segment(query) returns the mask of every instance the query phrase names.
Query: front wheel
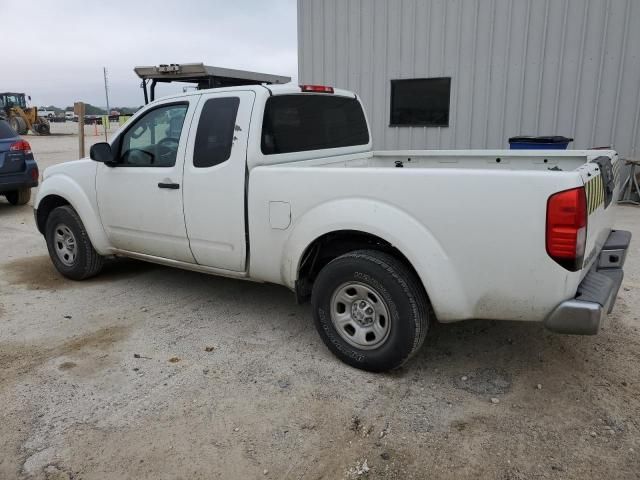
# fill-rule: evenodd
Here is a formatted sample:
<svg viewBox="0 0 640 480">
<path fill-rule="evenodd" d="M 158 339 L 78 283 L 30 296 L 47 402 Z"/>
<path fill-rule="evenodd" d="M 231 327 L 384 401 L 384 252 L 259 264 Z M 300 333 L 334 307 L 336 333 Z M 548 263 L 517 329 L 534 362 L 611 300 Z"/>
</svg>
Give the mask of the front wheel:
<svg viewBox="0 0 640 480">
<path fill-rule="evenodd" d="M 96 275 L 103 267 L 103 257 L 98 254 L 93 247 L 86 230 L 80 218 L 74 209 L 69 206 L 54 208 L 47 220 L 45 230 L 45 236 L 50 257 L 57 270 L 63 275 L 74 280 L 82 280 Z"/>
<path fill-rule="evenodd" d="M 322 269 L 314 283 L 312 295 L 312 305 L 316 327 L 324 342 L 334 354 L 349 365 L 365 370 L 377 372 L 400 367 L 419 349 L 425 338 L 428 326 L 430 309 L 426 294 L 416 274 L 402 262 L 389 254 L 373 250 L 361 250 L 348 253 L 333 260 Z"/>
<path fill-rule="evenodd" d="M 20 127 L 21 127 L 18 121 L 18 117 L 15 116 L 8 118 L 8 122 L 11 128 L 19 134 L 20 134 Z"/>
<path fill-rule="evenodd" d="M 21 117 L 16 117 L 18 116 L 12 118 L 15 119 L 15 123 L 16 127 L 13 129 L 20 135 L 26 135 L 28 132 L 28 127 L 26 121 Z"/>
</svg>

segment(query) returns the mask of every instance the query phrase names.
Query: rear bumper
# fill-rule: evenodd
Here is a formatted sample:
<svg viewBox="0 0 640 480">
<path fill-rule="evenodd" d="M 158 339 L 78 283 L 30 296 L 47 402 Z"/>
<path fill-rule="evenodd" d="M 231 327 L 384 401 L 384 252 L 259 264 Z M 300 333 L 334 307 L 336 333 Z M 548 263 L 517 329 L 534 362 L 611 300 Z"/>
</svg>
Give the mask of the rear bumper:
<svg viewBox="0 0 640 480">
<path fill-rule="evenodd" d="M 2 194 L 13 191 L 20 190 L 26 188 L 32 188 L 38 186 L 38 182 L 30 180 L 28 181 L 19 181 L 9 182 L 5 183 L 5 182 L 0 183 L 0 194 Z"/>
<path fill-rule="evenodd" d="M 601 251 L 598 260 L 580 284 L 575 297 L 563 302 L 545 319 L 544 324 L 546 328 L 557 333 L 587 335 L 597 334 L 602 323 L 607 314 L 611 312 L 615 303 L 616 297 L 624 276 L 623 269 L 632 234 L 626 231 L 612 231 Z"/>
<path fill-rule="evenodd" d="M 8 174 L 0 174 L 0 194 L 26 188 L 38 187 L 37 173 L 32 173 L 33 168 L 37 171 L 37 167 L 27 168 L 26 171 Z"/>
</svg>

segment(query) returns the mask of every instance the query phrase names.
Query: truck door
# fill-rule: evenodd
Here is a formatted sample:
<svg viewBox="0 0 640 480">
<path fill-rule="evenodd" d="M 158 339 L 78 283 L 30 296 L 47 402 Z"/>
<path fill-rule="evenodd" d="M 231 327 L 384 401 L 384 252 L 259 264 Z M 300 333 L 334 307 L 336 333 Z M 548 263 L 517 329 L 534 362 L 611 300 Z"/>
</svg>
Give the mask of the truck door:
<svg viewBox="0 0 640 480">
<path fill-rule="evenodd" d="M 198 104 L 187 144 L 186 158 L 184 172 L 184 211 L 187 233 L 192 253 L 198 264 L 231 271 L 245 271 L 247 248 L 245 234 L 245 179 L 247 146 L 250 121 L 255 95 L 253 91 L 235 91 L 233 92 L 203 94 Z"/>
<path fill-rule="evenodd" d="M 186 262 L 195 263 L 189 247 L 184 220 L 182 194 L 182 178 L 188 129 L 197 103 L 197 96 L 178 101 L 166 101 L 147 111 L 133 122 L 111 145 L 118 162 L 114 168 L 99 163 L 96 178 L 97 201 L 101 219 L 107 235 L 113 246 L 121 250 Z"/>
</svg>

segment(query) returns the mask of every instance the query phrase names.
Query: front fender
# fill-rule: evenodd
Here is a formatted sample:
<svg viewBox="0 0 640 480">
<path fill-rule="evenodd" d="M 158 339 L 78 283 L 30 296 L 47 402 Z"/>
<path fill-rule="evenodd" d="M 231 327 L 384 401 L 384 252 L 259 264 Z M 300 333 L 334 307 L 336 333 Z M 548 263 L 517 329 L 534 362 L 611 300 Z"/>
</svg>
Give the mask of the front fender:
<svg viewBox="0 0 640 480">
<path fill-rule="evenodd" d="M 66 200 L 76 211 L 80 217 L 95 249 L 100 255 L 107 255 L 111 253 L 111 246 L 102 226 L 95 201 L 95 195 L 93 195 L 94 200 L 90 199 L 85 190 L 75 179 L 63 173 L 56 173 L 46 177 L 38 190 L 37 198 L 34 203 L 34 208 L 37 209 L 43 200 L 47 197 L 53 195 L 58 196 Z"/>
<path fill-rule="evenodd" d="M 458 277 L 441 245 L 426 227 L 410 215 L 394 206 L 379 201 L 363 198 L 361 199 L 342 199 L 328 202 L 317 206 L 305 213 L 295 223 L 283 249 L 282 277 L 285 284 L 293 288 L 304 252 L 314 240 L 328 233 L 344 230 L 355 230 L 377 236 L 397 248 L 409 261 L 418 274 L 429 296 L 438 319 L 442 321 L 459 318 L 467 318 L 472 311 Z"/>
</svg>

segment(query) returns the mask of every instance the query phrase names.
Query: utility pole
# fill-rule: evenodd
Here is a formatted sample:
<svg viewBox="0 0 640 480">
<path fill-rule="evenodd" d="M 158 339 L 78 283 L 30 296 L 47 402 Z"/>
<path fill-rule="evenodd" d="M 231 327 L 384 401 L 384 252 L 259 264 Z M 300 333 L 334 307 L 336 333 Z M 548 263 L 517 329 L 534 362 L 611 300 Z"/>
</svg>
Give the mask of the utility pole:
<svg viewBox="0 0 640 480">
<path fill-rule="evenodd" d="M 85 147 L 84 128 L 85 106 L 84 102 L 74 102 L 74 112 L 78 117 L 78 128 L 79 150 L 79 158 L 84 158 L 85 154 Z"/>
<path fill-rule="evenodd" d="M 107 71 L 106 67 L 103 67 L 104 80 L 104 84 L 106 101 L 106 105 L 107 115 L 109 115 L 110 111 L 109 99 L 108 90 L 108 82 Z"/>
<path fill-rule="evenodd" d="M 108 141 L 107 134 L 107 130 L 110 130 L 110 120 L 109 122 L 110 114 L 110 110 L 108 90 L 108 80 L 107 71 L 106 67 L 103 67 L 104 81 L 105 92 L 106 102 L 106 116 L 103 117 L 103 126 L 105 137 L 105 141 Z"/>
</svg>

